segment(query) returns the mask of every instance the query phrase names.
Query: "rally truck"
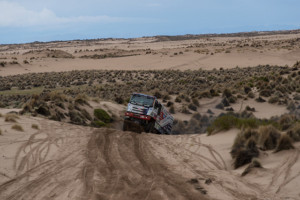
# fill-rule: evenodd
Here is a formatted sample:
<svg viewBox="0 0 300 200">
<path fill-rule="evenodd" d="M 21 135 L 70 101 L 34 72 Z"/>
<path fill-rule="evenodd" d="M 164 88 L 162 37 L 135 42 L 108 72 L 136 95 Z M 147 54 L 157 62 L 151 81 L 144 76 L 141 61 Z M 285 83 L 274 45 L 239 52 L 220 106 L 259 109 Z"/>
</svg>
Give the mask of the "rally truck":
<svg viewBox="0 0 300 200">
<path fill-rule="evenodd" d="M 167 110 L 157 99 L 155 96 L 151 96 L 139 93 L 133 93 L 128 104 L 126 112 L 125 112 L 123 129 L 124 131 L 147 132 L 162 134 L 171 134 L 174 118 Z M 139 127 L 138 129 L 135 127 Z"/>
</svg>

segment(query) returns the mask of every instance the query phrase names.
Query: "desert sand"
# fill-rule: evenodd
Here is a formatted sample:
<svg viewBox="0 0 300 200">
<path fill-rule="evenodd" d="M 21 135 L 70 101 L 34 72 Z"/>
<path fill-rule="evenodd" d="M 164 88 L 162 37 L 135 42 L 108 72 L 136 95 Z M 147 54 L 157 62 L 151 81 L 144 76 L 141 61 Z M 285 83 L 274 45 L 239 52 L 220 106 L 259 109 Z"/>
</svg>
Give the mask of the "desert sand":
<svg viewBox="0 0 300 200">
<path fill-rule="evenodd" d="M 249 36 L 241 37 L 240 34 L 224 37 L 225 36 L 213 37 L 204 36 L 197 39 L 187 37 L 183 37 L 177 40 L 176 36 L 168 38 L 155 37 L 151 37 L 132 39 L 116 39 L 76 41 L 22 44 L 16 45 L 0 45 L 0 62 L 6 62 L 7 67 L 0 69 L 0 76 L 11 75 L 33 72 L 53 72 L 79 70 L 87 70 L 92 69 L 101 70 L 161 70 L 165 69 L 182 70 L 193 69 L 191 70 L 203 69 L 244 67 L 262 65 L 277 65 L 282 66 L 287 65 L 291 66 L 299 59 L 300 51 L 300 34 L 297 30 L 295 33 L 287 34 L 263 35 L 263 33 L 251 37 Z"/>
<path fill-rule="evenodd" d="M 296 65 L 300 57 L 300 31 L 287 32 L 255 33 L 195 36 L 151 37 L 128 39 L 106 39 L 79 41 L 60 41 L 44 43 L 37 42 L 28 44 L 0 45 L 0 141 L 0 199 L 18 200 L 49 199 L 69 200 L 78 199 L 202 199 L 235 200 L 246 199 L 300 199 L 299 187 L 300 179 L 299 141 L 293 141 L 293 149 L 287 149 L 275 153 L 275 149 L 265 149 L 259 146 L 259 161 L 262 167 L 252 169 L 245 175 L 249 163 L 235 169 L 231 153 L 235 139 L 241 132 L 245 131 L 245 127 L 232 127 L 210 135 L 206 130 L 220 114 L 235 112 L 238 117 L 255 119 L 259 121 L 270 120 L 284 124 L 289 122 L 298 123 L 299 109 L 299 82 L 300 66 Z M 176 135 L 163 135 L 122 131 L 123 116 L 130 93 L 139 89 L 143 92 L 160 95 L 160 100 L 169 109 L 174 109 Z M 102 107 L 113 119 L 113 123 L 101 128 L 90 125 L 94 122 L 93 110 Z M 279 131 L 282 136 L 294 128 L 294 124 L 288 124 L 288 128 Z M 71 113 L 79 114 L 73 119 Z M 7 116 L 11 116 L 13 120 L 7 120 Z M 38 112 L 38 108 L 47 109 Z"/>
<path fill-rule="evenodd" d="M 0 195 L 1 199 L 119 199 L 256 199 L 298 199 L 299 195 L 298 187 L 299 179 L 299 151 L 300 143 L 296 143 L 296 149 L 275 154 L 270 151 L 265 152 L 261 157 L 263 169 L 256 169 L 246 176 L 241 178 L 241 174 L 245 167 L 234 170 L 231 165 L 232 161 L 229 152 L 233 141 L 238 131 L 235 129 L 208 137 L 204 134 L 168 136 L 169 135 L 138 134 L 130 132 L 122 132 L 115 129 L 95 129 L 47 120 L 35 117 L 24 117 L 19 118 L 18 123 L 23 125 L 24 132 L 15 131 L 10 128 L 13 123 L 4 123 L 1 118 L 1 128 L 4 132 L 0 144 L 1 160 L 0 172 L 1 170 Z M 31 124 L 38 124 L 39 130 L 31 129 Z"/>
</svg>

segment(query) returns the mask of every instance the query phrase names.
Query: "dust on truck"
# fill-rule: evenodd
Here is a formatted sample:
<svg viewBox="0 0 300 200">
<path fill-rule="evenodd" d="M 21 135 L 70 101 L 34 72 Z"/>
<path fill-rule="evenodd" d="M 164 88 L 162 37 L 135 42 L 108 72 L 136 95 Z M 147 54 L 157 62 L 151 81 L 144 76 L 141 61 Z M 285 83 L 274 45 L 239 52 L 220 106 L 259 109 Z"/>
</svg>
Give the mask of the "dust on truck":
<svg viewBox="0 0 300 200">
<path fill-rule="evenodd" d="M 173 117 L 162 104 L 158 101 L 156 97 L 138 93 L 133 93 L 128 104 L 127 109 L 125 113 L 124 121 L 123 130 L 126 131 L 130 130 L 133 126 L 140 126 L 140 131 L 156 133 L 163 134 L 171 134 L 174 119 Z"/>
</svg>

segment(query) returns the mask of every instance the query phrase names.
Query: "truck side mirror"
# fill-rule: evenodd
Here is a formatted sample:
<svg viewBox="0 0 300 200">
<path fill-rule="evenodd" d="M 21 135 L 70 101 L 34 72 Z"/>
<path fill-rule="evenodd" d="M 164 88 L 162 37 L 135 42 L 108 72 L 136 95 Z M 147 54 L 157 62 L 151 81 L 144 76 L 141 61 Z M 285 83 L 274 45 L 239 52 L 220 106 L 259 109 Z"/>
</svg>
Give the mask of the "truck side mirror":
<svg viewBox="0 0 300 200">
<path fill-rule="evenodd" d="M 162 106 L 161 104 L 158 104 L 158 115 L 160 115 Z"/>
<path fill-rule="evenodd" d="M 154 107 L 155 109 L 159 107 L 157 106 L 159 105 L 157 101 L 155 101 Z"/>
</svg>

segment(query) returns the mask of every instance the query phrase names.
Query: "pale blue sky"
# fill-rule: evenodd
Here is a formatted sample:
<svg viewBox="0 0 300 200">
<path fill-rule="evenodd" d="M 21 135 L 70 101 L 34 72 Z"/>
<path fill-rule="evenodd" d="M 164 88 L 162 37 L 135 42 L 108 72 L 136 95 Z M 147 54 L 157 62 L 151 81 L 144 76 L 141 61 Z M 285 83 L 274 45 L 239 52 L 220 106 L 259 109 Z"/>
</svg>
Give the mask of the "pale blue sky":
<svg viewBox="0 0 300 200">
<path fill-rule="evenodd" d="M 126 0 L 47 0 L 0 0 L 0 44 L 13 43 L 20 43 L 38 41 L 66 40 L 79 39 L 89 39 L 115 37 L 122 38 L 162 35 L 197 34 L 208 33 L 226 33 L 252 31 L 271 30 L 300 29 L 300 0 Z"/>
</svg>

